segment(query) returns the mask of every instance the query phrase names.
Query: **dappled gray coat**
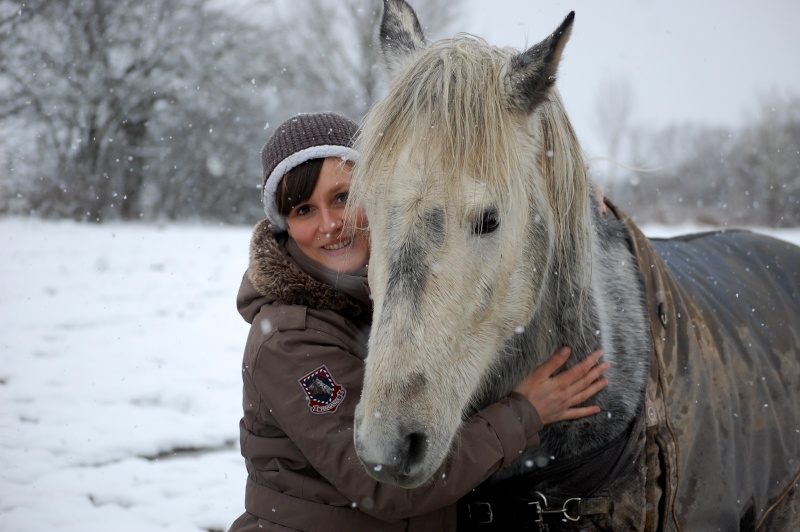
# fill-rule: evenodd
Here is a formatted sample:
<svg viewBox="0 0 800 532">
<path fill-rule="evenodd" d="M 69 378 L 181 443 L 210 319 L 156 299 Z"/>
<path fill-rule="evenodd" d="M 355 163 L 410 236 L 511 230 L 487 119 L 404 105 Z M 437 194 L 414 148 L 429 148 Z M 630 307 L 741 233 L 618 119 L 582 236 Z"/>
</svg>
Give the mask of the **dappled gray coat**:
<svg viewBox="0 0 800 532">
<path fill-rule="evenodd" d="M 742 231 L 714 232 L 666 240 L 648 240 L 630 220 L 625 220 L 644 283 L 654 349 L 644 411 L 631 443 L 633 451 L 604 487 L 614 505 L 612 530 L 752 530 L 779 531 L 800 530 L 800 284 L 800 249 L 785 242 Z"/>
</svg>

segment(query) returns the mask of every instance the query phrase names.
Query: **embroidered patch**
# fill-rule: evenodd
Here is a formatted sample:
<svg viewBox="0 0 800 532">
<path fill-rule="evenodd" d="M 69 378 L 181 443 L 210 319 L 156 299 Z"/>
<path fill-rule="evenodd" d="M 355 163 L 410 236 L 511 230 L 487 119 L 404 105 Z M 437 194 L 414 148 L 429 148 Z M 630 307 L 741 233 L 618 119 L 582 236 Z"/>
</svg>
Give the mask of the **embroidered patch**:
<svg viewBox="0 0 800 532">
<path fill-rule="evenodd" d="M 345 398 L 346 391 L 341 385 L 337 384 L 330 373 L 327 368 L 323 365 L 300 379 L 298 381 L 308 398 L 310 411 L 315 414 L 319 414 L 334 413 Z"/>
</svg>

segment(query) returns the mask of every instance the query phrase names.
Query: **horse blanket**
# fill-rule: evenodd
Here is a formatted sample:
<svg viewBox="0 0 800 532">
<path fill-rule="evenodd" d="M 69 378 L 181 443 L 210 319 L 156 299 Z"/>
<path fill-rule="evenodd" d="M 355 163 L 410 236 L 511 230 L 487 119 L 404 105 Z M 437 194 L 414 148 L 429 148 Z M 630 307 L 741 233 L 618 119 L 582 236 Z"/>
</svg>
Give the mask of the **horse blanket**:
<svg viewBox="0 0 800 532">
<path fill-rule="evenodd" d="M 572 470 L 553 475 L 544 470 L 489 486 L 496 504 L 493 522 L 511 530 L 725 530 L 800 530 L 800 282 L 800 248 L 785 242 L 744 231 L 720 231 L 662 240 L 650 240 L 612 205 L 611 210 L 627 226 L 646 292 L 653 346 L 650 358 L 650 378 L 644 394 L 643 411 L 626 442 L 607 453 L 574 463 Z M 472 522 L 458 529 L 477 530 L 501 529 Z M 509 501 L 528 500 L 526 509 Z M 601 475 L 590 475 L 605 460 Z M 484 499 L 479 487 L 471 500 Z M 546 504 L 553 513 L 542 512 Z"/>
<path fill-rule="evenodd" d="M 800 370 L 800 249 L 788 243 L 742 231 L 707 233 L 649 242 L 630 220 L 626 220 L 646 289 L 654 348 L 651 371 L 652 378 L 646 392 L 646 426 L 652 430 L 659 470 L 653 489 L 660 490 L 659 520 L 665 530 L 737 530 L 742 529 L 789 530 L 800 525 Z"/>
</svg>

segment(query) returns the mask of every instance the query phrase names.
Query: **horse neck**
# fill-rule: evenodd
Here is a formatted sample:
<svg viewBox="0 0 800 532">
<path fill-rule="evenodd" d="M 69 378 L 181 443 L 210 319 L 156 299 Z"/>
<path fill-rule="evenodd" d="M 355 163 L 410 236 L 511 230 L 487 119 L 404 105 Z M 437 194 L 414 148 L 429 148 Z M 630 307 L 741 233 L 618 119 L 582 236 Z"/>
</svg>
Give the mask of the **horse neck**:
<svg viewBox="0 0 800 532">
<path fill-rule="evenodd" d="M 551 334 L 542 327 L 532 327 L 528 345 L 531 350 L 552 338 L 551 351 L 562 345 L 571 346 L 573 354 L 568 365 L 574 365 L 598 348 L 603 348 L 605 359 L 612 364 L 605 374 L 610 384 L 586 403 L 601 406 L 601 414 L 572 422 L 547 426 L 543 432 L 540 452 L 569 456 L 578 456 L 602 447 L 629 429 L 639 410 L 648 373 L 648 362 L 651 345 L 644 293 L 635 258 L 630 250 L 626 231 L 621 222 L 610 216 L 602 216 L 593 201 L 590 255 L 582 262 L 589 268 L 588 275 L 573 275 L 572 283 L 556 282 L 548 290 L 558 305 L 545 320 L 556 334 Z M 551 354 L 539 352 L 539 362 Z M 551 272 L 555 279 L 559 272 Z"/>
<path fill-rule="evenodd" d="M 556 302 L 555 308 L 549 309 L 548 326 L 557 332 L 554 338 L 573 349 L 573 363 L 577 363 L 596 349 L 603 349 L 606 359 L 615 362 L 619 359 L 623 362 L 628 362 L 629 357 L 649 352 L 650 341 L 643 288 L 635 257 L 630 249 L 627 231 L 622 222 L 610 215 L 601 215 L 593 194 L 591 194 L 590 243 L 584 253 L 565 255 L 566 259 L 582 265 L 583 269 L 572 272 L 566 281 L 560 271 L 570 266 L 556 262 L 551 270 L 547 297 Z M 542 341 L 541 329 L 529 341 Z M 545 318 L 544 314 L 540 313 L 532 319 Z"/>
<path fill-rule="evenodd" d="M 587 268 L 588 276 L 573 271 L 567 280 L 561 270 L 563 261 L 555 261 L 550 270 L 540 304 L 522 333 L 509 341 L 495 374 L 497 379 L 486 388 L 482 403 L 487 404 L 508 394 L 514 386 L 563 345 L 569 345 L 573 351 L 565 367 L 572 367 L 598 348 L 604 349 L 604 357 L 612 364 L 605 374 L 610 384 L 586 403 L 601 406 L 601 414 L 570 422 L 549 425 L 542 430 L 540 447 L 526 454 L 528 462 L 532 459 L 538 463 L 542 457 L 557 456 L 563 458 L 581 456 L 604 446 L 628 430 L 638 412 L 647 375 L 647 356 L 650 352 L 650 340 L 643 291 L 635 260 L 629 248 L 625 230 L 621 223 L 610 216 L 601 216 L 593 202 L 591 222 L 591 245 L 586 256 L 572 256 Z M 524 472 L 524 466 L 519 469 L 512 468 L 504 476 Z"/>
</svg>

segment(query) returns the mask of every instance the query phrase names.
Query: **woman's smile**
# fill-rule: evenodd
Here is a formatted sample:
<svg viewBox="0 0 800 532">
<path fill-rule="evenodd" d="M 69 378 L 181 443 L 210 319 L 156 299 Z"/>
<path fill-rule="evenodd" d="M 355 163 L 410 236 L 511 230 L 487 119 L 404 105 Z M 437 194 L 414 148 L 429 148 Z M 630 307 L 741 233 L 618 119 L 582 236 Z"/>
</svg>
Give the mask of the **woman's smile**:
<svg viewBox="0 0 800 532">
<path fill-rule="evenodd" d="M 345 248 L 349 247 L 353 240 L 353 236 L 348 238 L 344 239 L 329 245 L 323 246 L 323 250 L 324 249 L 329 252 L 339 252 Z"/>
</svg>

